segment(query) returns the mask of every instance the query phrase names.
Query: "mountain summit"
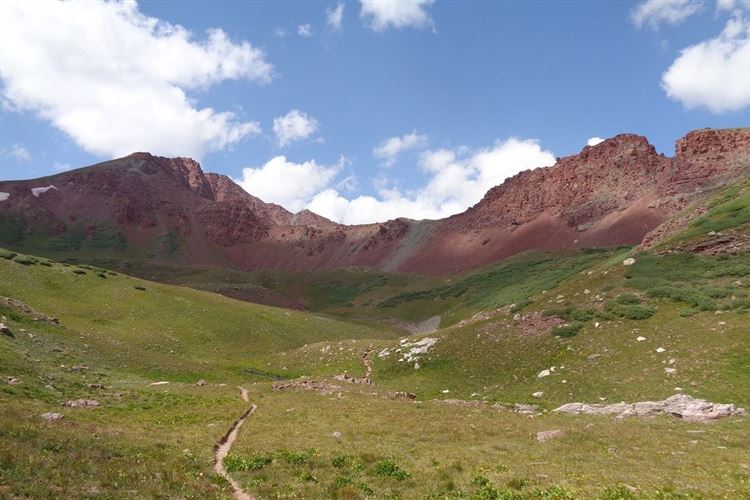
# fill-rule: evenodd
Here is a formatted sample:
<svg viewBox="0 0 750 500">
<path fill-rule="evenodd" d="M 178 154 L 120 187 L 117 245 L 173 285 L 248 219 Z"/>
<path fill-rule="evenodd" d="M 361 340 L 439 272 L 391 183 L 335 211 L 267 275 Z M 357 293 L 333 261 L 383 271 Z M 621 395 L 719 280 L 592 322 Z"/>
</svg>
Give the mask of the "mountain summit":
<svg viewBox="0 0 750 500">
<path fill-rule="evenodd" d="M 307 210 L 293 214 L 277 204 L 266 203 L 243 190 L 227 176 L 203 172 L 199 164 L 188 158 L 164 158 L 142 153 L 47 177 L 31 180 L 0 182 L 0 243 L 29 250 L 66 253 L 89 252 L 203 265 L 225 265 L 246 270 L 267 268 L 297 270 L 326 269 L 359 266 L 420 273 L 447 273 L 475 268 L 530 249 L 553 250 L 641 243 L 644 236 L 703 194 L 750 173 L 750 129 L 695 130 L 677 141 L 675 157 L 659 155 L 645 137 L 623 133 L 571 156 L 560 158 L 553 166 L 522 172 L 489 190 L 480 202 L 461 214 L 435 221 L 392 220 L 384 223 L 352 226 L 340 225 Z"/>
</svg>

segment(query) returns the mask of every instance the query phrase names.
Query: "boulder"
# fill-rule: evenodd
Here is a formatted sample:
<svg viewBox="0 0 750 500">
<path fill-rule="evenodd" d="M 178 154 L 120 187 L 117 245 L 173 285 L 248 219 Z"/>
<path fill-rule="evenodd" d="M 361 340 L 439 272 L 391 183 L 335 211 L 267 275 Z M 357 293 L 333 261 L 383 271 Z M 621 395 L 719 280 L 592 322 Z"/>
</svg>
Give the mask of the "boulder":
<svg viewBox="0 0 750 500">
<path fill-rule="evenodd" d="M 64 418 L 64 415 L 60 413 L 54 412 L 48 412 L 40 415 L 41 419 L 45 421 L 55 421 L 60 420 Z"/>
<path fill-rule="evenodd" d="M 74 408 L 79 408 L 96 407 L 100 406 L 100 402 L 96 400 L 82 399 L 77 399 L 75 400 L 69 400 L 64 403 L 63 406 Z"/>
<path fill-rule="evenodd" d="M 544 442 L 551 439 L 563 437 L 564 436 L 564 432 L 558 429 L 554 429 L 556 430 L 542 431 L 537 433 L 536 438 L 538 442 Z"/>
</svg>

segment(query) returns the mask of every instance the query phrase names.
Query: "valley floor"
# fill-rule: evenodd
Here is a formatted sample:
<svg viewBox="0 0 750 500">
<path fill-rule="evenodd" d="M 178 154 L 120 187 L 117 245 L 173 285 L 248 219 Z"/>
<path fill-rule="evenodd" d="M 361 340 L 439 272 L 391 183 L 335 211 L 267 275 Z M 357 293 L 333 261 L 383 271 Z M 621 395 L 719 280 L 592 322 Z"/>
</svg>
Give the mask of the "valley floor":
<svg viewBox="0 0 750 500">
<path fill-rule="evenodd" d="M 6 252 L 0 260 L 0 318 L 7 331 L 0 336 L 0 498 L 232 498 L 386 498 L 615 499 L 750 498 L 750 418 L 740 415 L 700 423 L 665 414 L 646 418 L 563 414 L 551 411 L 567 402 L 612 403 L 663 399 L 677 393 L 750 408 L 749 253 L 719 257 L 688 254 L 651 255 L 615 250 L 558 258 L 557 266 L 537 257 L 539 287 L 524 279 L 528 300 L 510 305 L 514 268 L 503 267 L 425 291 L 405 291 L 383 309 L 417 321 L 434 314 L 433 302 L 456 314 L 453 320 L 436 331 L 411 335 L 367 316 L 377 312 L 377 286 L 350 292 L 356 321 L 246 303 L 207 292 L 146 281 L 91 266 L 74 265 Z M 471 297 L 500 301 L 491 310 Z"/>
</svg>

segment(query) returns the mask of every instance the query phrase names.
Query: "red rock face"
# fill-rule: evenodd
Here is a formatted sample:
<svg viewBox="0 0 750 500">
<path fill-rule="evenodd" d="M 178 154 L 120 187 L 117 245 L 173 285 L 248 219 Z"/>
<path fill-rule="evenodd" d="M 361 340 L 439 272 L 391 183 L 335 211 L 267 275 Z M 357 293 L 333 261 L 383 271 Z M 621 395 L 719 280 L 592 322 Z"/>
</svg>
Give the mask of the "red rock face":
<svg viewBox="0 0 750 500">
<path fill-rule="evenodd" d="M 555 166 L 522 172 L 487 192 L 479 203 L 463 213 L 438 221 L 415 221 L 400 219 L 380 224 L 343 226 L 306 210 L 296 214 L 252 196 L 226 176 L 202 172 L 199 163 L 187 158 L 162 158 L 143 153 L 40 179 L 0 183 L 0 191 L 10 194 L 0 205 L 0 216 L 22 217 L 31 229 L 59 236 L 77 225 L 87 228 L 106 227 L 125 236 L 130 253 L 157 260 L 163 258 L 189 264 L 228 265 L 243 269 L 279 268 L 301 270 L 362 266 L 401 271 L 439 274 L 461 271 L 497 261 L 519 252 L 532 249 L 554 250 L 636 243 L 701 193 L 750 173 L 750 129 L 714 130 L 695 130 L 677 142 L 675 158 L 660 156 L 644 137 L 624 133 L 593 147 L 585 147 L 579 154 L 559 159 Z M 56 187 L 35 196 L 30 189 L 51 185 Z M 169 246 L 169 256 L 153 250 Z"/>
</svg>

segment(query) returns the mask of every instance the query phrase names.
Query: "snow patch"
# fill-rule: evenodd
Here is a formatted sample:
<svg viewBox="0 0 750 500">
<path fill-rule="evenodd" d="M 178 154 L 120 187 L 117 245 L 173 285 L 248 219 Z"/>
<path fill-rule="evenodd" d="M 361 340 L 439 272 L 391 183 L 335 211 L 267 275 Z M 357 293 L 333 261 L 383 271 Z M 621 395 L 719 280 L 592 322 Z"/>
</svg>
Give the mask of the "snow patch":
<svg viewBox="0 0 750 500">
<path fill-rule="evenodd" d="M 50 186 L 31 188 L 31 190 L 32 194 L 36 197 L 38 197 L 42 194 L 52 189 L 57 190 L 57 188 L 53 185 L 48 185 Z"/>
<path fill-rule="evenodd" d="M 5 201 L 9 198 L 10 194 L 6 192 L 0 192 L 0 201 Z"/>
</svg>

